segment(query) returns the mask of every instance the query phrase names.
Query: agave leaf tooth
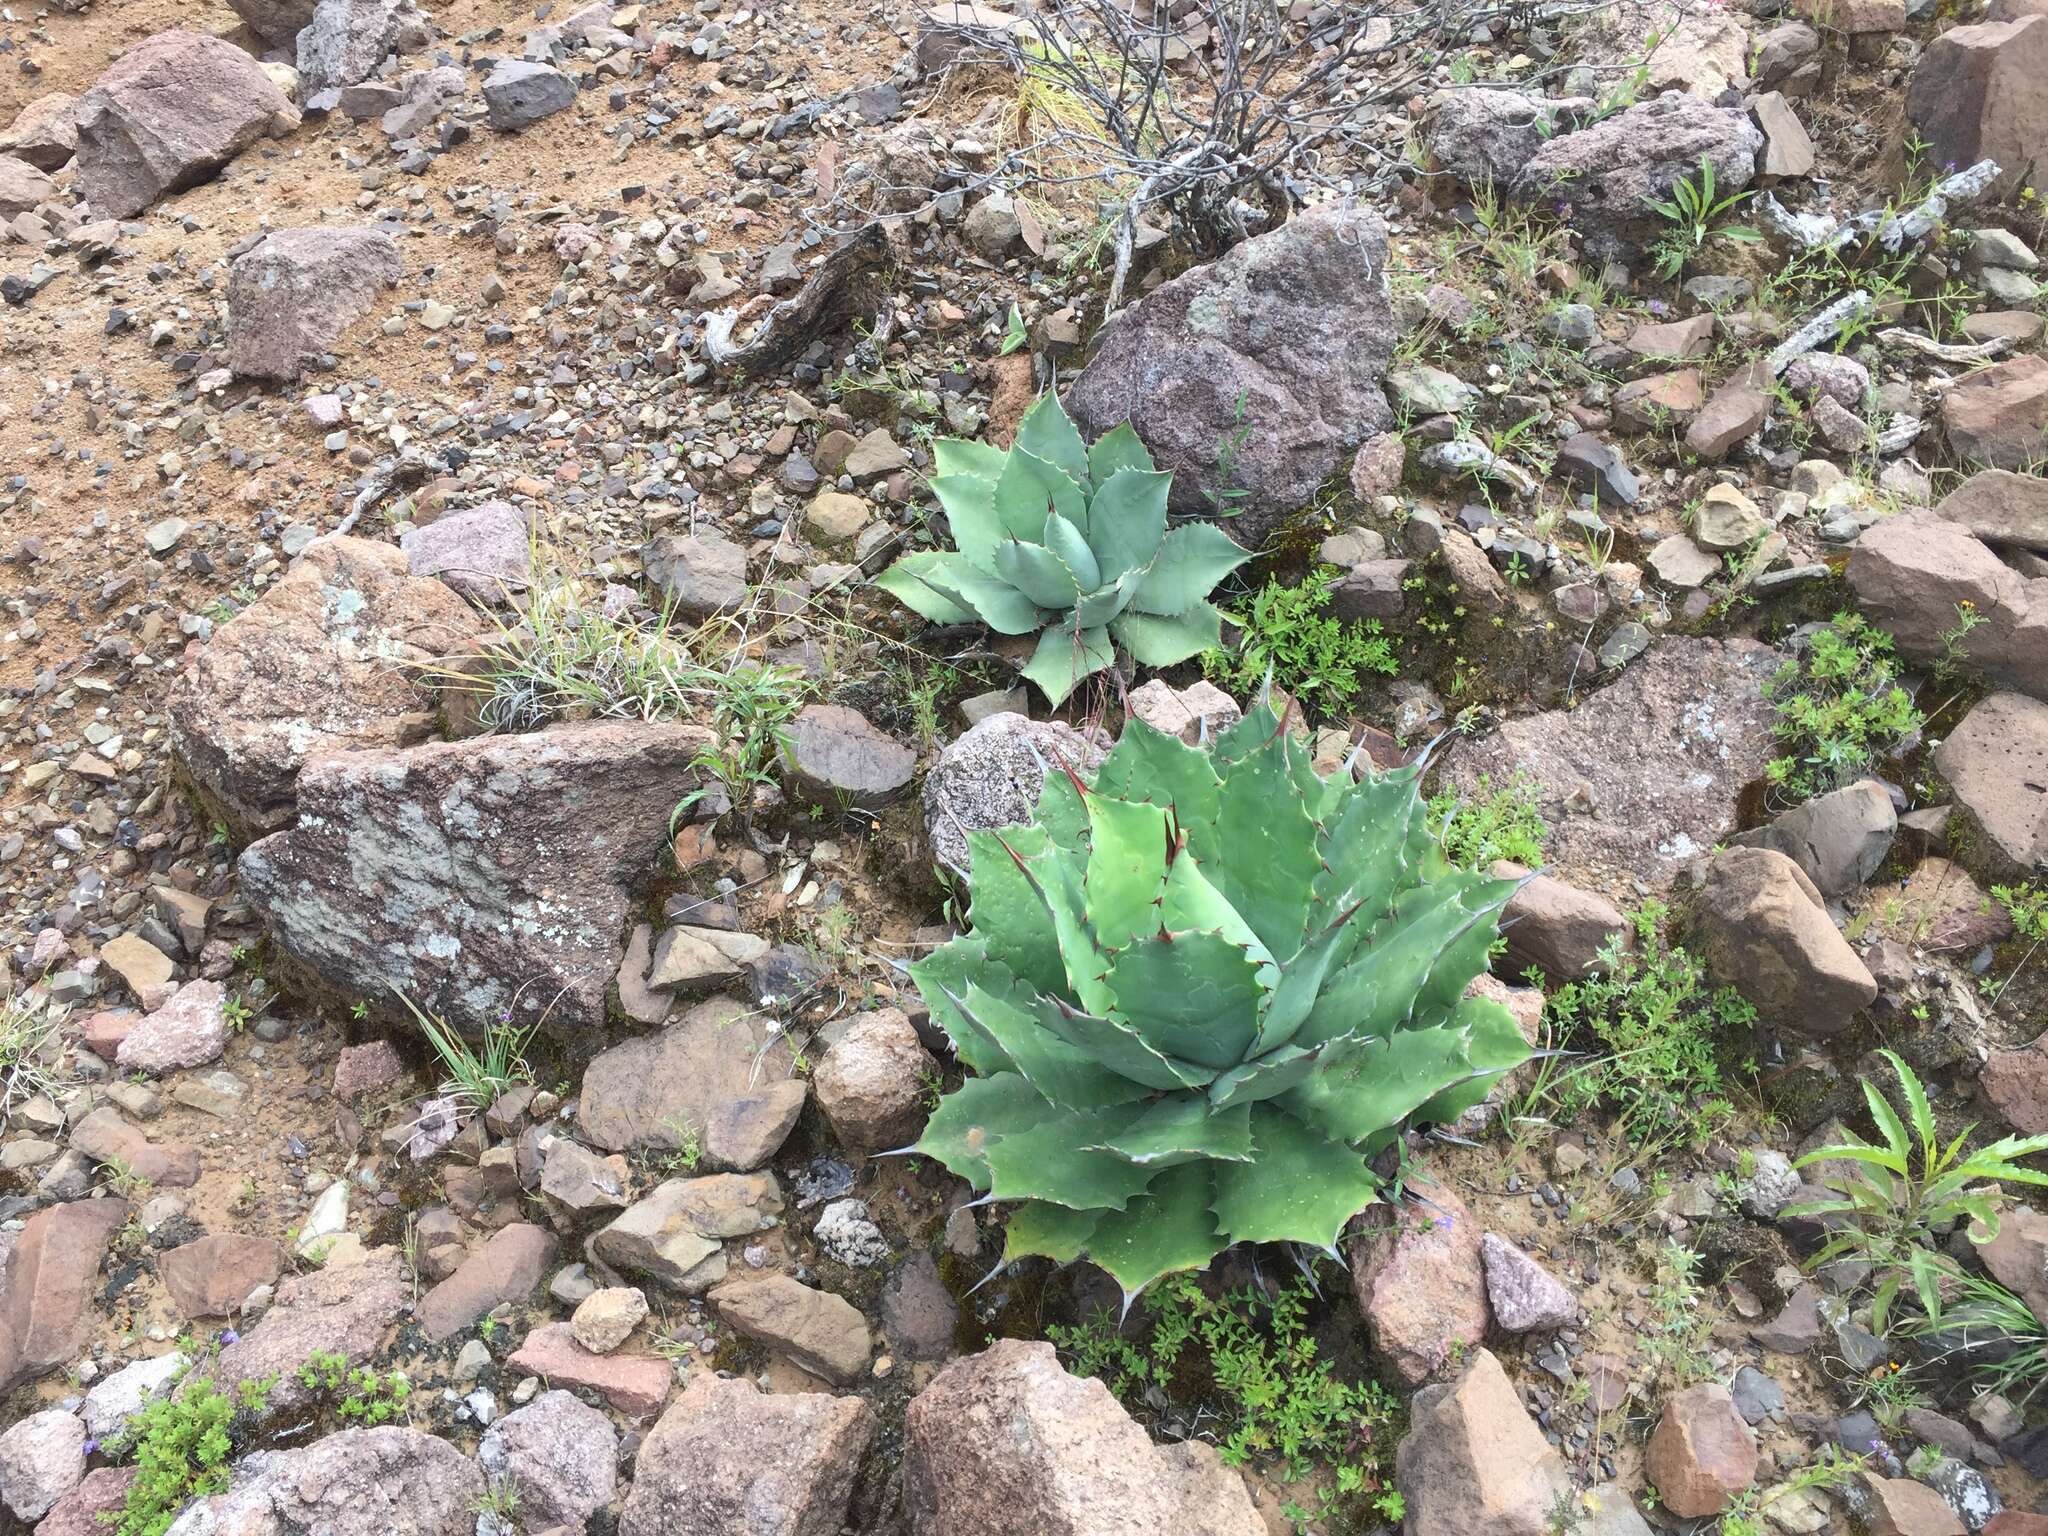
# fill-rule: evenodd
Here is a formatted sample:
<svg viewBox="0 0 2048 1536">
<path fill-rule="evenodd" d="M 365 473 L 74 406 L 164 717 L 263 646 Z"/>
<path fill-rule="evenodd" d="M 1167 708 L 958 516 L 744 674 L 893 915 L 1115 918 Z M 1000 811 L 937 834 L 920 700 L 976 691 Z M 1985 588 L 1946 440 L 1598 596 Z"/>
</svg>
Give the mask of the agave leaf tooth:
<svg viewBox="0 0 2048 1536">
<path fill-rule="evenodd" d="M 1279 718 L 1272 712 L 1266 694 L 1270 687 L 1271 669 L 1269 664 L 1267 687 L 1237 721 L 1220 733 L 1212 750 L 1220 775 L 1231 764 L 1264 745 L 1282 727 Z"/>
<path fill-rule="evenodd" d="M 1213 1198 L 1212 1163 L 1197 1161 L 1157 1172 L 1147 1193 L 1134 1199 L 1121 1213 L 1106 1212 L 1089 1239 L 1085 1256 L 1115 1279 L 1128 1296 L 1134 1297 L 1162 1275 L 1203 1268 L 1230 1244 L 1218 1231 L 1209 1208 Z"/>
<path fill-rule="evenodd" d="M 1216 1196 L 1212 1208 L 1219 1230 L 1236 1242 L 1299 1241 L 1329 1248 L 1352 1216 L 1376 1199 L 1382 1186 L 1362 1155 L 1343 1142 L 1333 1140 L 1270 1101 L 1251 1106 L 1252 1133 L 1259 1149 L 1256 1157 L 1240 1163 L 1218 1163 L 1211 1166 Z"/>
<path fill-rule="evenodd" d="M 1098 489 L 1120 470 L 1154 471 L 1156 467 L 1152 456 L 1131 424 L 1127 421 L 1117 425 L 1091 445 L 1088 451 L 1090 479 Z"/>
<path fill-rule="evenodd" d="M 1087 446 L 1058 399 L 1056 391 L 1047 390 L 1026 410 L 1019 422 L 1013 450 L 1022 449 L 1054 465 L 1079 488 L 1085 491 L 1091 484 L 1090 457 Z"/>
<path fill-rule="evenodd" d="M 1163 617 L 1126 609 L 1111 622 L 1111 632 L 1139 665 L 1156 668 L 1172 667 L 1221 645 L 1221 614 L 1212 604 L 1200 600 L 1179 616 Z"/>
<path fill-rule="evenodd" d="M 1140 940 L 1113 954 L 1105 980 L 1117 1005 L 1111 1017 L 1121 1017 L 1161 1053 L 1222 1071 L 1241 1063 L 1255 1035 L 1263 989 L 1259 980 L 1261 965 L 1244 947 L 1215 932 L 1189 931 Z"/>
<path fill-rule="evenodd" d="M 1060 626 L 1043 630 L 1030 662 L 1022 669 L 1022 676 L 1036 685 L 1054 708 L 1062 703 L 1082 679 L 1114 664 L 1114 649 L 1106 628 L 1083 629 L 1077 632 Z"/>
<path fill-rule="evenodd" d="M 999 1199 L 1045 1200 L 1079 1210 L 1123 1210 L 1161 1171 L 1144 1168 L 1109 1153 L 1086 1150 L 1086 1143 L 1098 1142 L 1126 1127 L 1143 1110 L 1141 1105 L 1129 1104 L 1087 1111 L 1055 1111 L 1053 1116 L 1027 1128 L 991 1138 L 983 1154 L 990 1174 L 990 1191 Z"/>
<path fill-rule="evenodd" d="M 1103 583 L 1103 574 L 1095 554 L 1078 528 L 1062 514 L 1053 511 L 1046 519 L 1044 541 L 1047 548 L 1053 552 L 1072 575 L 1083 597 L 1095 592 Z"/>
<path fill-rule="evenodd" d="M 1154 1100 L 1137 1120 L 1120 1132 L 1086 1149 L 1111 1152 L 1138 1164 L 1164 1168 L 1199 1159 L 1246 1161 L 1255 1154 L 1250 1104 L 1215 1109 L 1201 1094 L 1169 1094 Z"/>
<path fill-rule="evenodd" d="M 1041 1201 L 1024 1201 L 1011 1206 L 1006 1217 L 1003 1266 L 1025 1257 L 1043 1257 L 1059 1264 L 1071 1263 L 1080 1257 L 1103 1212 L 1078 1210 Z"/>
<path fill-rule="evenodd" d="M 1083 798 L 1067 773 L 1047 768 L 1036 811 L 1037 824 L 1044 829 L 1052 846 L 1069 855 L 1085 855 L 1088 836 L 1088 820 Z"/>
<path fill-rule="evenodd" d="M 988 1191 L 991 1180 L 985 1152 L 1001 1136 L 1035 1125 L 1059 1112 L 1014 1072 L 1001 1072 L 965 1080 L 959 1089 L 943 1097 L 930 1116 L 917 1145 L 920 1153 L 935 1159 L 978 1191 Z"/>
<path fill-rule="evenodd" d="M 1158 555 L 1167 530 L 1167 504 L 1172 476 L 1126 468 L 1097 483 L 1090 505 L 1089 541 L 1100 561 L 1105 579 L 1114 579 L 1129 574 L 1137 578 L 1133 588 L 1142 583 Z"/>
<path fill-rule="evenodd" d="M 973 1295 L 986 1285 L 1009 1269 L 1011 1260 L 1006 1256 L 997 1260 L 980 1279 L 962 1293 L 964 1297 Z M 970 1209 L 977 1201 L 961 1205 L 960 1209 Z"/>
</svg>

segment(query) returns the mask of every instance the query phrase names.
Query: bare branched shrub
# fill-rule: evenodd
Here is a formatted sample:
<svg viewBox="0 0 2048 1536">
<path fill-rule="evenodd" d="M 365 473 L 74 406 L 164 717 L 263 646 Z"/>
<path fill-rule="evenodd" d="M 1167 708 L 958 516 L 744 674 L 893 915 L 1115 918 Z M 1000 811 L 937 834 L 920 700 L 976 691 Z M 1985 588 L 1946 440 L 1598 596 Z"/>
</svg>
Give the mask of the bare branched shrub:
<svg viewBox="0 0 2048 1536">
<path fill-rule="evenodd" d="M 1014 191 L 1088 189 L 1111 213 L 1107 240 L 1114 254 L 1106 309 L 1120 305 L 1140 222 L 1158 212 L 1202 255 L 1213 256 L 1319 197 L 1369 195 L 1386 187 L 1401 170 L 1400 144 L 1387 144 L 1382 111 L 1422 87 L 1446 51 L 1458 51 L 1485 28 L 1503 31 L 1599 8 L 1609 0 L 1569 0 L 1540 7 L 1501 0 L 1376 0 L 1319 7 L 1310 22 L 1295 22 L 1277 0 L 1045 0 L 1041 8 L 999 27 L 963 8 L 960 20 L 935 27 L 959 59 L 1008 70 L 1022 100 L 1035 107 L 1028 140 L 1004 148 L 993 168 L 968 184 Z"/>
</svg>

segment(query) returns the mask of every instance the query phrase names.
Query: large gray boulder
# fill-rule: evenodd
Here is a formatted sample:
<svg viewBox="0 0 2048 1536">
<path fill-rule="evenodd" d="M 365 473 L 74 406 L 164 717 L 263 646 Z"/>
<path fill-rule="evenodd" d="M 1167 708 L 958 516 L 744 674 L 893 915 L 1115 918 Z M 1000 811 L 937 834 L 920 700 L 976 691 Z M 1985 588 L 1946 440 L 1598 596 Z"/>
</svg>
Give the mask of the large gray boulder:
<svg viewBox="0 0 2048 1536">
<path fill-rule="evenodd" d="M 1507 187 L 1548 140 L 1573 127 L 1579 115 L 1595 106 L 1588 98 L 1550 99 L 1510 89 L 1472 86 L 1440 89 L 1427 97 L 1417 131 L 1432 169 L 1448 175 L 1467 188 Z"/>
<path fill-rule="evenodd" d="M 1163 469 L 1174 472 L 1171 509 L 1182 516 L 1236 512 L 1224 525 L 1238 542 L 1254 549 L 1307 503 L 1349 453 L 1393 423 L 1381 386 L 1397 336 L 1386 277 L 1387 243 L 1383 221 L 1369 210 L 1332 208 L 1310 212 L 1168 282 L 1112 319 L 1065 400 L 1069 412 L 1091 439 L 1129 419 Z"/>
<path fill-rule="evenodd" d="M 257 36 L 267 43 L 279 47 L 294 47 L 299 33 L 312 22 L 318 0 L 226 0 L 229 6 Z"/>
<path fill-rule="evenodd" d="M 434 702 L 420 670 L 480 648 L 487 629 L 464 603 L 437 579 L 410 576 L 405 555 L 387 544 L 336 536 L 310 544 L 280 582 L 193 653 L 169 695 L 170 740 L 177 769 L 206 803 L 208 813 L 243 838 L 286 826 L 294 813 L 296 781 L 305 759 L 319 751 L 395 747 L 422 741 L 432 734 Z"/>
<path fill-rule="evenodd" d="M 1755 641 L 1673 638 L 1659 640 L 1609 685 L 1570 710 L 1553 710 L 1509 721 L 1491 736 L 1457 743 L 1447 760 L 1446 775 L 1462 793 L 1474 794 L 1482 774 L 1497 788 L 1524 773 L 1537 784 L 1539 809 L 1551 827 L 1549 871 L 1589 889 L 1608 890 L 1632 906 L 1638 879 L 1660 888 L 1669 886 L 1683 868 L 1738 829 L 1738 799 L 1776 754 L 1772 710 L 1760 687 L 1784 660 L 1780 653 Z"/>
<path fill-rule="evenodd" d="M 620 1536 L 728 1536 L 735 1532 L 758 1532 L 765 1536 L 835 1536 L 842 1527 L 863 1454 L 877 1427 L 873 1411 L 862 1399 L 811 1392 L 765 1395 L 751 1381 L 699 1375 L 657 1421 L 637 1455 L 634 1481 L 619 1522 Z"/>
<path fill-rule="evenodd" d="M 430 44 L 435 34 L 431 20 L 410 0 L 319 0 L 311 19 L 297 39 L 297 60 L 302 92 L 309 93 L 353 85 L 371 76 L 389 55 L 419 52 Z"/>
<path fill-rule="evenodd" d="M 970 871 L 968 832 L 1017 824 L 1030 820 L 1048 773 L 1062 763 L 1088 780 L 1107 753 L 1107 745 L 1059 721 L 1034 721 L 1019 713 L 1001 712 L 980 721 L 943 749 L 923 780 L 921 800 L 927 836 L 936 863 L 965 877 Z"/>
<path fill-rule="evenodd" d="M 46 202 L 56 201 L 59 196 L 58 188 L 49 175 L 26 161 L 10 155 L 0 155 L 0 219 L 11 219 Z"/>
<path fill-rule="evenodd" d="M 908 1406 L 904 1434 L 902 1498 L 911 1536 L 1235 1536 L 1263 1536 L 1265 1528 L 1238 1474 L 1222 1464 L 1211 1447 L 1194 1440 L 1156 1446 L 1100 1381 L 1068 1375 L 1051 1345 L 1005 1338 L 984 1352 L 948 1364 Z"/>
<path fill-rule="evenodd" d="M 114 61 L 77 103 L 76 183 L 96 218 L 129 218 L 145 210 L 161 196 L 204 181 L 273 128 L 296 122 L 296 109 L 250 54 L 212 35 L 176 30 L 156 34 Z"/>
<path fill-rule="evenodd" d="M 619 969 L 634 898 L 652 876 L 676 805 L 698 782 L 691 760 L 712 742 L 709 732 L 693 725 L 603 721 L 538 733 L 329 755 L 311 761 L 298 778 L 299 823 L 250 846 L 239 861 L 242 890 L 265 919 L 284 953 L 322 982 L 396 1020 L 404 1016 L 399 997 L 473 1035 L 506 1018 L 568 1036 L 604 1025 L 607 989 Z"/>
<path fill-rule="evenodd" d="M 307 228 L 274 232 L 233 262 L 228 285 L 227 361 L 236 375 L 277 380 L 296 379 L 356 321 L 369 313 L 382 293 L 398 283 L 404 268 L 396 242 L 382 231 L 364 228 Z"/>
<path fill-rule="evenodd" d="M 1651 239 L 1663 225 L 1650 200 L 1667 198 L 1680 178 L 1697 178 L 1703 155 L 1715 169 L 1717 197 L 1740 191 L 1751 183 L 1764 139 L 1745 110 L 1712 106 L 1689 95 L 1669 93 L 1629 108 L 1582 130 L 1549 138 L 1523 166 L 1511 188 L 1519 199 L 1567 204 L 1571 223 L 1586 235 L 1589 252 L 1601 256 L 1618 254 Z"/>
<path fill-rule="evenodd" d="M 450 1442 L 411 1428 L 385 1427 L 344 1430 L 296 1450 L 256 1452 L 235 1465 L 229 1491 L 194 1503 L 173 1524 L 166 1536 L 295 1536 L 316 1531 L 323 1536 L 473 1536 L 484 1480 L 477 1466 Z"/>
</svg>

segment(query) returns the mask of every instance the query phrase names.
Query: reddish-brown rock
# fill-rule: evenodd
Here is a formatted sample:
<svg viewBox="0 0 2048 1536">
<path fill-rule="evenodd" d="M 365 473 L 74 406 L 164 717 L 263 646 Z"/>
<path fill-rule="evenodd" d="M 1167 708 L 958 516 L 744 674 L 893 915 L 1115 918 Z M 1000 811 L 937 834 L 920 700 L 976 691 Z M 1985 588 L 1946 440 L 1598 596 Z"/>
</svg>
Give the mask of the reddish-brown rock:
<svg viewBox="0 0 2048 1536">
<path fill-rule="evenodd" d="M 1966 1528 L 1938 1491 L 1912 1478 L 1886 1478 L 1864 1471 L 1856 1476 L 1863 1497 L 1859 1502 L 1863 1517 L 1860 1523 L 1870 1536 L 1967 1536 Z"/>
<path fill-rule="evenodd" d="M 1934 764 L 1949 784 L 1958 805 L 1968 813 L 1979 833 L 1973 861 L 1992 880 L 2018 880 L 2048 861 L 2048 702 L 2016 693 L 1999 693 L 1978 702 L 1935 751 Z M 2048 651 L 2043 651 L 2043 668 L 2048 671 Z"/>
<path fill-rule="evenodd" d="M 129 1204 L 121 1199 L 77 1200 L 32 1215 L 18 1233 L 0 1236 L 0 1394 L 74 1359 L 90 1328 L 92 1299 L 102 1255 L 113 1233 L 127 1221 Z"/>
<path fill-rule="evenodd" d="M 227 363 L 238 376 L 294 381 L 336 343 L 348 326 L 369 313 L 385 291 L 397 284 L 404 270 L 397 245 L 390 236 L 377 229 L 320 227 L 275 231 L 233 261 L 228 282 Z"/>
<path fill-rule="evenodd" d="M 1942 399 L 1942 421 L 1952 449 L 1965 461 L 2006 470 L 2032 470 L 2048 452 L 2048 379 L 2048 357 L 2028 352 L 1963 378 Z M 2023 24 L 2042 38 L 2044 64 L 2048 64 L 2048 16 Z M 2040 83 L 2043 112 L 2048 114 L 2048 78 Z"/>
<path fill-rule="evenodd" d="M 1355 1300 L 1366 1323 L 1374 1352 L 1401 1380 L 1412 1386 L 1428 1380 L 1457 1352 L 1477 1344 L 1485 1336 L 1489 1315 L 1481 1253 L 1483 1230 L 1447 1183 L 1421 1185 L 1429 1204 L 1372 1205 L 1358 1219 L 1360 1234 L 1351 1241 L 1348 1252 Z"/>
<path fill-rule="evenodd" d="M 1682 1518 L 1693 1519 L 1718 1514 L 1755 1479 L 1759 1446 L 1726 1387 L 1712 1382 L 1685 1389 L 1669 1398 L 1646 1450 L 1645 1469 L 1665 1508 Z"/>
<path fill-rule="evenodd" d="M 304 761 L 318 752 L 402 746 L 432 735 L 434 696 L 418 681 L 420 669 L 480 647 L 486 629 L 465 603 L 439 580 L 411 576 L 405 556 L 393 546 L 351 537 L 331 537 L 310 544 L 282 579 L 190 656 L 169 693 L 170 739 L 179 769 L 238 836 L 257 836 L 289 824 L 296 809 L 295 784 Z"/>
<path fill-rule="evenodd" d="M 522 1301 L 540 1283 L 555 1255 L 557 1244 L 553 1234 L 533 1224 L 517 1223 L 498 1230 L 447 1279 L 432 1289 L 418 1304 L 417 1317 L 428 1339 L 438 1342 L 471 1325 L 497 1305 Z"/>
<path fill-rule="evenodd" d="M 2048 16 L 2024 15 L 2013 18 L 1951 28 L 1929 42 L 1914 68 L 1907 91 L 1906 112 L 1928 145 L 1927 162 L 1963 168 L 1985 158 L 1996 160 L 2004 173 L 2002 184 L 2013 188 L 2025 173 L 2039 178 L 2041 165 L 2048 162 Z"/>
<path fill-rule="evenodd" d="M 316 1352 L 341 1354 L 353 1367 L 376 1357 L 413 1296 L 396 1248 L 371 1249 L 359 1263 L 288 1277 L 279 1285 L 276 1300 L 264 1316 L 218 1355 L 212 1371 L 217 1384 L 228 1390 L 241 1382 L 275 1378 L 268 1402 L 270 1412 L 281 1415 L 299 1411 L 313 1400 L 313 1392 L 298 1380 L 298 1371 Z"/>
<path fill-rule="evenodd" d="M 274 1284 L 284 1269 L 288 1257 L 281 1246 L 269 1238 L 231 1233 L 210 1235 L 161 1253 L 157 1260 L 158 1277 L 185 1318 L 228 1317 L 238 1311 L 250 1292 L 259 1286 Z"/>
<path fill-rule="evenodd" d="M 76 183 L 97 218 L 130 218 L 165 194 L 199 183 L 260 138 L 274 125 L 294 121 L 296 110 L 251 55 L 221 39 L 198 32 L 174 30 L 155 34 L 114 61 L 77 103 Z"/>
<path fill-rule="evenodd" d="M 637 1454 L 633 1484 L 619 1522 L 620 1536 L 726 1536 L 747 1530 L 789 1536 L 835 1536 L 845 1521 L 853 1485 L 877 1420 L 862 1399 L 817 1393 L 764 1395 L 750 1381 L 699 1375 L 657 1421 Z"/>
<path fill-rule="evenodd" d="M 885 1008 L 858 1016 L 842 1037 L 823 1054 L 812 1077 L 816 1101 L 841 1143 L 852 1153 L 870 1153 L 906 1147 L 916 1140 L 927 1116 L 926 1081 L 935 1066 L 901 1009 Z"/>
<path fill-rule="evenodd" d="M 113 1525 L 101 1516 L 117 1513 L 124 1507 L 129 1485 L 136 1475 L 136 1468 L 130 1467 L 101 1467 L 89 1471 L 83 1481 L 56 1503 L 35 1528 L 35 1536 L 107 1536 Z"/>
<path fill-rule="evenodd" d="M 1833 1034 L 1847 1027 L 1854 1015 L 1877 998 L 1876 981 L 1836 927 L 1817 888 L 1796 863 L 1772 849 L 1739 847 L 1724 850 L 1711 859 L 1691 917 L 1695 945 L 1713 981 L 1735 988 L 1769 1020 L 1812 1033 Z"/>
<path fill-rule="evenodd" d="M 152 1142 L 124 1119 L 118 1109 L 103 1105 L 80 1120 L 70 1131 L 70 1146 L 99 1163 L 116 1165 L 155 1186 L 166 1188 L 187 1188 L 196 1183 L 201 1166 L 197 1147 Z"/>
<path fill-rule="evenodd" d="M 1405 1536 L 1555 1536 L 1553 1513 L 1572 1485 L 1562 1459 L 1528 1415 L 1496 1357 L 1483 1348 L 1476 1351 L 1454 1382 L 1425 1387 L 1412 1400 L 1410 1429 L 1397 1448 L 1395 1483 L 1406 1503 Z"/>
<path fill-rule="evenodd" d="M 575 1339 L 569 1322 L 553 1322 L 534 1329 L 506 1363 L 512 1371 L 540 1377 L 554 1387 L 596 1391 L 617 1411 L 641 1420 L 659 1411 L 673 1385 L 674 1373 L 668 1362 L 656 1357 L 621 1352 L 599 1355 L 584 1349 Z"/>
</svg>

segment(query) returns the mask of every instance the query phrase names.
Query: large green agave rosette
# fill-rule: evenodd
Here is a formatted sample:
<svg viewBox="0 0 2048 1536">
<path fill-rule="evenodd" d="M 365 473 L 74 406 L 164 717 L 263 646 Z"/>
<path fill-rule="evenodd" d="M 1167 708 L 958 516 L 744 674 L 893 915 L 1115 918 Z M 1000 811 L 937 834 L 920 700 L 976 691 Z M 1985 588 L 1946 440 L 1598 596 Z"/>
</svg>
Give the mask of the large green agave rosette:
<svg viewBox="0 0 2048 1536">
<path fill-rule="evenodd" d="M 1367 1159 L 1412 1122 L 1449 1122 L 1532 1053 L 1505 1008 L 1463 994 L 1483 967 L 1515 883 L 1452 867 L 1427 825 L 1416 766 L 1364 778 L 1316 773 L 1305 747 L 1261 704 L 1204 751 L 1131 720 L 1089 789 L 1063 770 L 1050 771 L 1032 823 L 971 834 L 972 928 L 908 969 L 972 1076 L 936 1109 L 917 1148 L 1009 1208 L 1006 1258 L 1092 1259 L 1133 1295 L 1161 1274 L 1200 1268 L 1234 1242 L 1292 1241 L 1332 1250 L 1344 1224 L 1380 1191 Z"/>
<path fill-rule="evenodd" d="M 1087 676 L 1111 665 L 1119 645 L 1141 666 L 1173 666 L 1220 644 L 1220 612 L 1206 599 L 1217 583 L 1251 556 L 1214 525 L 1202 523 L 1166 527 L 1171 474 L 1159 471 L 1128 422 L 1088 446 L 1050 391 L 1026 411 L 1011 449 L 949 438 L 934 443 L 935 474 L 928 484 L 946 514 L 957 548 L 908 554 L 881 574 L 875 582 L 928 620 L 945 624 L 981 622 L 1002 635 L 1040 635 L 1025 674 L 1056 707 Z"/>
</svg>

